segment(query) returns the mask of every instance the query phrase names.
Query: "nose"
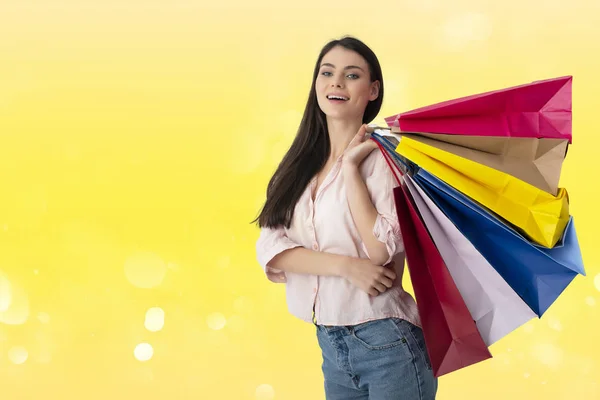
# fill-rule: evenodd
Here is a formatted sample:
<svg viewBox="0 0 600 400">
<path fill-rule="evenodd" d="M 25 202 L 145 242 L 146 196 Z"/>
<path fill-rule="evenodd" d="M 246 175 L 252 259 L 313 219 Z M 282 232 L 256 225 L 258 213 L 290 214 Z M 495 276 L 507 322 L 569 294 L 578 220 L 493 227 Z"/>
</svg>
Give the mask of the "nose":
<svg viewBox="0 0 600 400">
<path fill-rule="evenodd" d="M 341 88 L 343 87 L 343 82 L 342 84 L 343 78 L 342 76 L 340 79 L 339 75 L 338 77 L 334 79 L 331 85 L 333 87 L 335 86 Z"/>
</svg>

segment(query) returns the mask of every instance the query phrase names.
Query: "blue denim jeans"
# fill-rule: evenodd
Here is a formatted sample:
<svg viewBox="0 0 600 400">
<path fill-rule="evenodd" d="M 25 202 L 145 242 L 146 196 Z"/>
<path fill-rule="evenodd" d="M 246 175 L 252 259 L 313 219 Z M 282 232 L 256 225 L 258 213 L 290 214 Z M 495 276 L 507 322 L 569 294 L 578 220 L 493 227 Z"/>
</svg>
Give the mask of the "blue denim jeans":
<svg viewBox="0 0 600 400">
<path fill-rule="evenodd" d="M 317 339 L 322 350 L 325 393 L 327 400 L 426 400 L 436 399 L 437 381 L 433 374 L 425 346 L 422 329 L 404 320 L 396 318 L 385 318 L 351 326 L 329 326 L 317 325 Z"/>
</svg>

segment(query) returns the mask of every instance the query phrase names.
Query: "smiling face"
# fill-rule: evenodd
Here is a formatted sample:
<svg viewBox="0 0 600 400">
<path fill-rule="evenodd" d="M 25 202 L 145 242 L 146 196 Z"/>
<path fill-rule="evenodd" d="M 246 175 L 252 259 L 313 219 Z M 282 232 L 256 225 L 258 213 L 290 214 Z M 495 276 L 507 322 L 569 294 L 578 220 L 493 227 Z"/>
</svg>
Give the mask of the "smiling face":
<svg viewBox="0 0 600 400">
<path fill-rule="evenodd" d="M 367 104 L 378 97 L 379 87 L 379 81 L 371 82 L 369 67 L 365 59 L 357 53 L 340 46 L 336 46 L 323 56 L 315 84 L 316 95 L 319 106 L 329 119 L 362 119 Z"/>
</svg>

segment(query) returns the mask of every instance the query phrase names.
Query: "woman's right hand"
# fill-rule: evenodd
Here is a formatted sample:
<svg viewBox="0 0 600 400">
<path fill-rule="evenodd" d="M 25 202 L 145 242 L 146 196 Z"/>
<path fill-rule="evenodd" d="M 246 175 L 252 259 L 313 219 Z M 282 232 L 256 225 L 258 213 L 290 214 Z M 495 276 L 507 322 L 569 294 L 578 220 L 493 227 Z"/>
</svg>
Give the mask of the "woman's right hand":
<svg viewBox="0 0 600 400">
<path fill-rule="evenodd" d="M 376 296 L 384 292 L 393 285 L 393 281 L 397 278 L 393 268 L 395 263 L 393 261 L 385 266 L 380 266 L 373 264 L 367 259 L 354 259 L 345 266 L 343 276 L 355 286 L 372 296 Z"/>
</svg>

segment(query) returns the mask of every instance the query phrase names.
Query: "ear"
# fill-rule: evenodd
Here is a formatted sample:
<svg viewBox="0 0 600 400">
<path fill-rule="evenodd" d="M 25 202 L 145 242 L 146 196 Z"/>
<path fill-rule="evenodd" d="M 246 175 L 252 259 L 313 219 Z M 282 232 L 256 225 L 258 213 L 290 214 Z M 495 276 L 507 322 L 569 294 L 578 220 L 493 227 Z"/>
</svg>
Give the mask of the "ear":
<svg viewBox="0 0 600 400">
<path fill-rule="evenodd" d="M 379 80 L 375 81 L 371 84 L 369 100 L 372 101 L 373 101 L 378 98 L 379 94 L 380 84 Z"/>
</svg>

